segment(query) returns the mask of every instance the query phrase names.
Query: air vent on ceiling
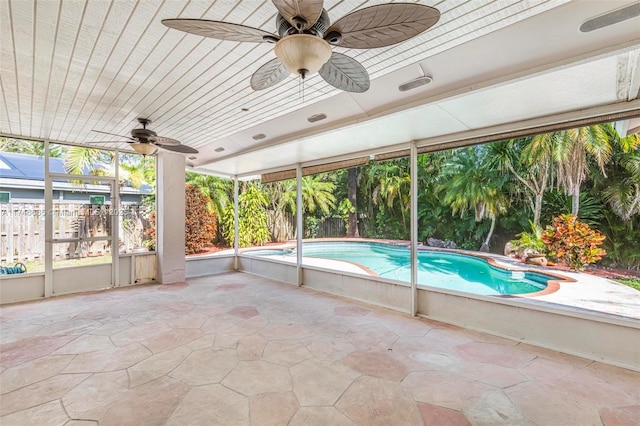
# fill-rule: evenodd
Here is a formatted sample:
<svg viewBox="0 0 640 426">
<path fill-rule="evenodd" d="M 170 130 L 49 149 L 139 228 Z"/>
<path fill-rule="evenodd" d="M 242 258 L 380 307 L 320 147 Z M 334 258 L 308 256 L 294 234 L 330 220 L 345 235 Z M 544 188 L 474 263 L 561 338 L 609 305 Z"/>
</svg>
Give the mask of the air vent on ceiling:
<svg viewBox="0 0 640 426">
<path fill-rule="evenodd" d="M 311 116 L 307 118 L 308 122 L 313 123 L 323 120 L 327 118 L 326 114 L 322 113 L 318 114 L 316 114 Z"/>
<path fill-rule="evenodd" d="M 252 135 L 252 139 L 256 140 L 260 140 L 266 138 L 266 135 L 262 133 L 258 133 L 260 134 L 257 134 L 253 136 Z"/>
<path fill-rule="evenodd" d="M 422 76 L 402 84 L 398 86 L 398 90 L 402 92 L 414 89 L 428 84 L 432 82 L 433 80 L 431 76 Z"/>
<path fill-rule="evenodd" d="M 622 8 L 588 20 L 583 23 L 580 27 L 580 32 L 589 32 L 622 22 L 626 20 L 640 16 L 640 2 L 638 2 Z"/>
<path fill-rule="evenodd" d="M 222 152 L 226 149 L 222 147 L 217 147 L 219 148 L 214 149 L 214 151 L 220 153 L 218 152 Z"/>
</svg>

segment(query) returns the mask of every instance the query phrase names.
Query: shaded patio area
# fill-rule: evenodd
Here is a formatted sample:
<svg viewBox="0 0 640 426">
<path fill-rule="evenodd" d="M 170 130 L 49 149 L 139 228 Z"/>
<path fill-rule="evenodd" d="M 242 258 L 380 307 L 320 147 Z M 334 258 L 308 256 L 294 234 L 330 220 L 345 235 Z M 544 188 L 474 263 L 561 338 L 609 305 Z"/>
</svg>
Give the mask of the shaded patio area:
<svg viewBox="0 0 640 426">
<path fill-rule="evenodd" d="M 186 284 L 138 287 L 70 296 L 0 307 L 0 423 L 4 425 L 40 424 L 161 425 L 215 424 L 224 425 L 329 425 L 536 424 L 541 425 L 634 424 L 640 416 L 640 373 L 428 320 L 422 319 L 242 273 L 230 273 L 188 280 Z"/>
</svg>

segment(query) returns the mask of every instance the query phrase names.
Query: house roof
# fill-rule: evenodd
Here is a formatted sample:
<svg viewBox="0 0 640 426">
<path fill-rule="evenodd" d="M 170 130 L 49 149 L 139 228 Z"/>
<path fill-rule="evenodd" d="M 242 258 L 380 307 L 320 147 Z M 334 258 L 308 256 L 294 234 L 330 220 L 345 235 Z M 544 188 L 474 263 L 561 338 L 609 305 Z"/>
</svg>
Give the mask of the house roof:
<svg viewBox="0 0 640 426">
<path fill-rule="evenodd" d="M 0 152 L 0 177 L 17 179 L 44 180 L 44 157 L 33 155 L 13 153 L 4 152 Z M 49 167 L 51 173 L 66 173 L 63 160 L 60 158 L 50 158 Z"/>
</svg>

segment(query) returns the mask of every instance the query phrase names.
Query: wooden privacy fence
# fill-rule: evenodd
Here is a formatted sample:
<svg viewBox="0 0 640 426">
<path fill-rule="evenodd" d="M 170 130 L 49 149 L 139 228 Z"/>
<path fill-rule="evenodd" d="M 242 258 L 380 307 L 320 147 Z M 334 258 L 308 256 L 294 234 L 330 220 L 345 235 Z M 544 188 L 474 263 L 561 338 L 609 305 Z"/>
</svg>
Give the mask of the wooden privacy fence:
<svg viewBox="0 0 640 426">
<path fill-rule="evenodd" d="M 45 239 L 45 222 L 48 216 L 43 203 L 0 203 L 0 264 L 10 264 L 20 261 L 44 261 Z M 55 203 L 51 212 L 54 239 L 102 237 L 111 235 L 111 208 L 107 205 L 101 206 L 71 203 Z M 131 249 L 142 241 L 144 230 L 148 225 L 139 205 L 123 205 L 118 222 L 120 227 L 120 244 L 122 250 Z M 110 241 L 80 241 L 80 242 L 53 243 L 53 260 L 74 258 L 81 258 L 109 254 L 111 250 Z"/>
<path fill-rule="evenodd" d="M 342 237 L 346 236 L 346 228 L 344 220 L 341 218 L 324 218 L 320 221 L 317 232 L 316 238 L 333 238 Z"/>
<path fill-rule="evenodd" d="M 296 218 L 294 213 L 270 210 L 267 213 L 267 225 L 272 237 L 272 241 L 277 242 L 295 239 Z M 323 218 L 318 224 L 315 234 L 315 238 L 334 238 L 346 236 L 346 227 L 343 218 Z M 305 237 L 310 237 L 308 230 L 306 230 Z"/>
</svg>

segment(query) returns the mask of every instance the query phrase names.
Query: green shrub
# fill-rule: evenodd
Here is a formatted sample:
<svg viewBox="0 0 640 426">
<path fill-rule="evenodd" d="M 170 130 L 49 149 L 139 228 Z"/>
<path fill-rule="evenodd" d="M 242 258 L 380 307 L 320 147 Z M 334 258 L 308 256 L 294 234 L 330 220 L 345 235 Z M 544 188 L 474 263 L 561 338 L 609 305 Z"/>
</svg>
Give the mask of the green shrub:
<svg viewBox="0 0 640 426">
<path fill-rule="evenodd" d="M 209 202 L 208 197 L 203 196 L 199 189 L 188 183 L 185 188 L 185 254 L 193 254 L 198 252 L 207 244 L 211 242 L 216 233 L 216 214 L 209 211 L 208 206 Z"/>
<path fill-rule="evenodd" d="M 255 183 L 249 183 L 243 192 L 238 196 L 239 219 L 238 223 L 239 233 L 238 241 L 239 247 L 246 247 L 254 245 L 262 245 L 272 239 L 267 224 L 267 214 L 266 209 L 269 200 L 266 194 Z M 234 206 L 231 204 L 224 210 L 222 220 L 225 240 L 229 246 L 233 246 L 234 240 Z"/>
<path fill-rule="evenodd" d="M 522 257 L 528 253 L 535 253 L 546 254 L 547 248 L 542 238 L 543 231 L 541 227 L 537 226 L 532 222 L 530 222 L 531 232 L 522 232 L 518 234 L 516 239 L 510 241 L 513 248 L 518 254 L 519 257 Z"/>
<path fill-rule="evenodd" d="M 601 259 L 606 254 L 605 250 L 599 247 L 604 241 L 606 237 L 597 231 L 592 229 L 586 224 L 578 221 L 576 216 L 567 214 L 554 217 L 552 225 L 547 227 L 541 237 L 548 249 L 551 257 L 563 262 L 575 270 L 583 270 L 586 265 L 593 263 Z"/>
</svg>

